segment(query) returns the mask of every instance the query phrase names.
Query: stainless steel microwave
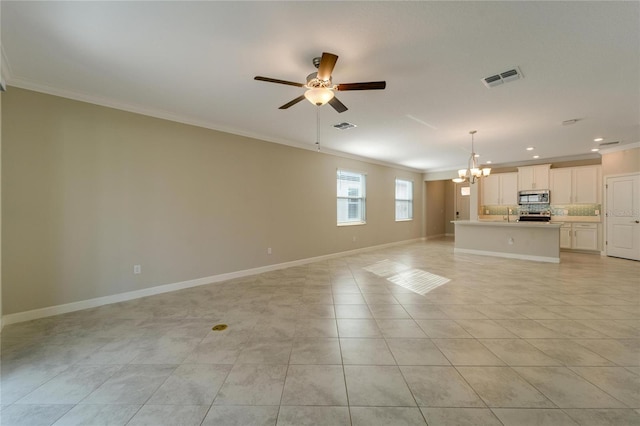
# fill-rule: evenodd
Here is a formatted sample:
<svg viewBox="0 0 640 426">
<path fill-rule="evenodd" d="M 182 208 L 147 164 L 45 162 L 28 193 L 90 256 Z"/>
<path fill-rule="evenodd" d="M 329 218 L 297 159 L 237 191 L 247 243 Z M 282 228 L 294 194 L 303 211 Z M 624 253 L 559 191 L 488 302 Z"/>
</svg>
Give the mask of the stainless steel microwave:
<svg viewBox="0 0 640 426">
<path fill-rule="evenodd" d="M 544 204 L 550 204 L 550 190 L 525 190 L 518 192 L 518 205 Z"/>
</svg>

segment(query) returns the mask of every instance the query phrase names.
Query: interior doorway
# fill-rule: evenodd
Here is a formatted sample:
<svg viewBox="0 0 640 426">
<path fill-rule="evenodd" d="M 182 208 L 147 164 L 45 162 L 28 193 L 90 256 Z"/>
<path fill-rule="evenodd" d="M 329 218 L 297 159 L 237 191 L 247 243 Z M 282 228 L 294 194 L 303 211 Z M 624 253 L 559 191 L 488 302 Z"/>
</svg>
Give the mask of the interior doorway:
<svg viewBox="0 0 640 426">
<path fill-rule="evenodd" d="M 470 216 L 470 189 L 469 182 L 462 183 L 455 183 L 455 204 L 454 208 L 455 214 L 454 220 L 469 220 Z"/>
</svg>

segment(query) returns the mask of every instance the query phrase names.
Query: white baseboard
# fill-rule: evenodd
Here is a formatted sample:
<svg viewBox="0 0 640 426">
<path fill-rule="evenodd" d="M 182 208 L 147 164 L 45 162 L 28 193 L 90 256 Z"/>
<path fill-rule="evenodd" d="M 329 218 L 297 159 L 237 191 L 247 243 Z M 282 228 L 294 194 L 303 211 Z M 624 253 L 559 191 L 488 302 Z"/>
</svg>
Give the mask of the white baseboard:
<svg viewBox="0 0 640 426">
<path fill-rule="evenodd" d="M 59 305 L 5 315 L 0 318 L 1 326 L 52 316 L 101 306 L 184 289 L 258 274 L 271 271 L 282 269 L 359 253 L 421 241 L 425 238 L 418 238 L 357 249 L 309 258 L 265 266 L 228 273 L 199 278 L 180 282 L 156 286 L 128 292 Z"/>
<path fill-rule="evenodd" d="M 427 235 L 426 240 L 436 239 L 441 238 L 446 236 L 448 234 L 438 234 L 436 235 L 428 236 Z"/>
<path fill-rule="evenodd" d="M 560 259 L 555 257 L 535 256 L 519 254 L 511 253 L 495 252 L 489 251 L 468 249 L 454 248 L 454 254 L 462 254 L 460 253 L 488 256 L 517 259 L 524 260 L 528 260 L 541 262 L 556 263 L 560 263 Z"/>
</svg>

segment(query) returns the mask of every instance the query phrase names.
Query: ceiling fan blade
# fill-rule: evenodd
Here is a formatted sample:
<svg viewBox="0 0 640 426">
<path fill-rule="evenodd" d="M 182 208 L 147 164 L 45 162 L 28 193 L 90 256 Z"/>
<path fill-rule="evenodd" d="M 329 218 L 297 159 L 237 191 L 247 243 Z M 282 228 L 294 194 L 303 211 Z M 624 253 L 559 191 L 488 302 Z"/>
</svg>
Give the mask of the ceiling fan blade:
<svg viewBox="0 0 640 426">
<path fill-rule="evenodd" d="M 306 96 L 302 95 L 285 104 L 278 108 L 281 109 L 286 109 L 296 104 L 302 100 L 306 98 L 304 97 Z"/>
<path fill-rule="evenodd" d="M 340 101 L 334 96 L 328 103 L 339 113 L 341 113 L 348 110 L 348 108 Z"/>
<path fill-rule="evenodd" d="M 317 78 L 321 80 L 330 80 L 332 72 L 336 63 L 338 56 L 327 52 L 323 52 L 317 73 Z"/>
<path fill-rule="evenodd" d="M 299 87 L 304 87 L 304 84 L 282 80 L 276 79 L 261 76 L 257 76 L 253 79 L 260 81 L 270 82 L 275 83 L 289 85 Z"/>
<path fill-rule="evenodd" d="M 386 85 L 386 81 L 378 81 L 374 82 L 368 82 L 352 83 L 340 84 L 335 88 L 339 91 L 367 90 L 380 90 L 385 89 Z"/>
</svg>

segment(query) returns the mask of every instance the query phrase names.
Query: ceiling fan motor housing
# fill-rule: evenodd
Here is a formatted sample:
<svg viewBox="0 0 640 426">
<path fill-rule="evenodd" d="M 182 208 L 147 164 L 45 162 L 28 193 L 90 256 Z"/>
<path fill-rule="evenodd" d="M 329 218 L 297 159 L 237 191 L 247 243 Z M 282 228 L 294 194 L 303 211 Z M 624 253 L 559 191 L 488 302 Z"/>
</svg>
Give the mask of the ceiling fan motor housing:
<svg viewBox="0 0 640 426">
<path fill-rule="evenodd" d="M 326 88 L 333 89 L 332 80 L 330 79 L 326 80 L 322 80 L 317 77 L 317 71 L 316 73 L 312 73 L 307 76 L 306 78 L 307 84 L 305 85 L 309 88 Z"/>
</svg>

